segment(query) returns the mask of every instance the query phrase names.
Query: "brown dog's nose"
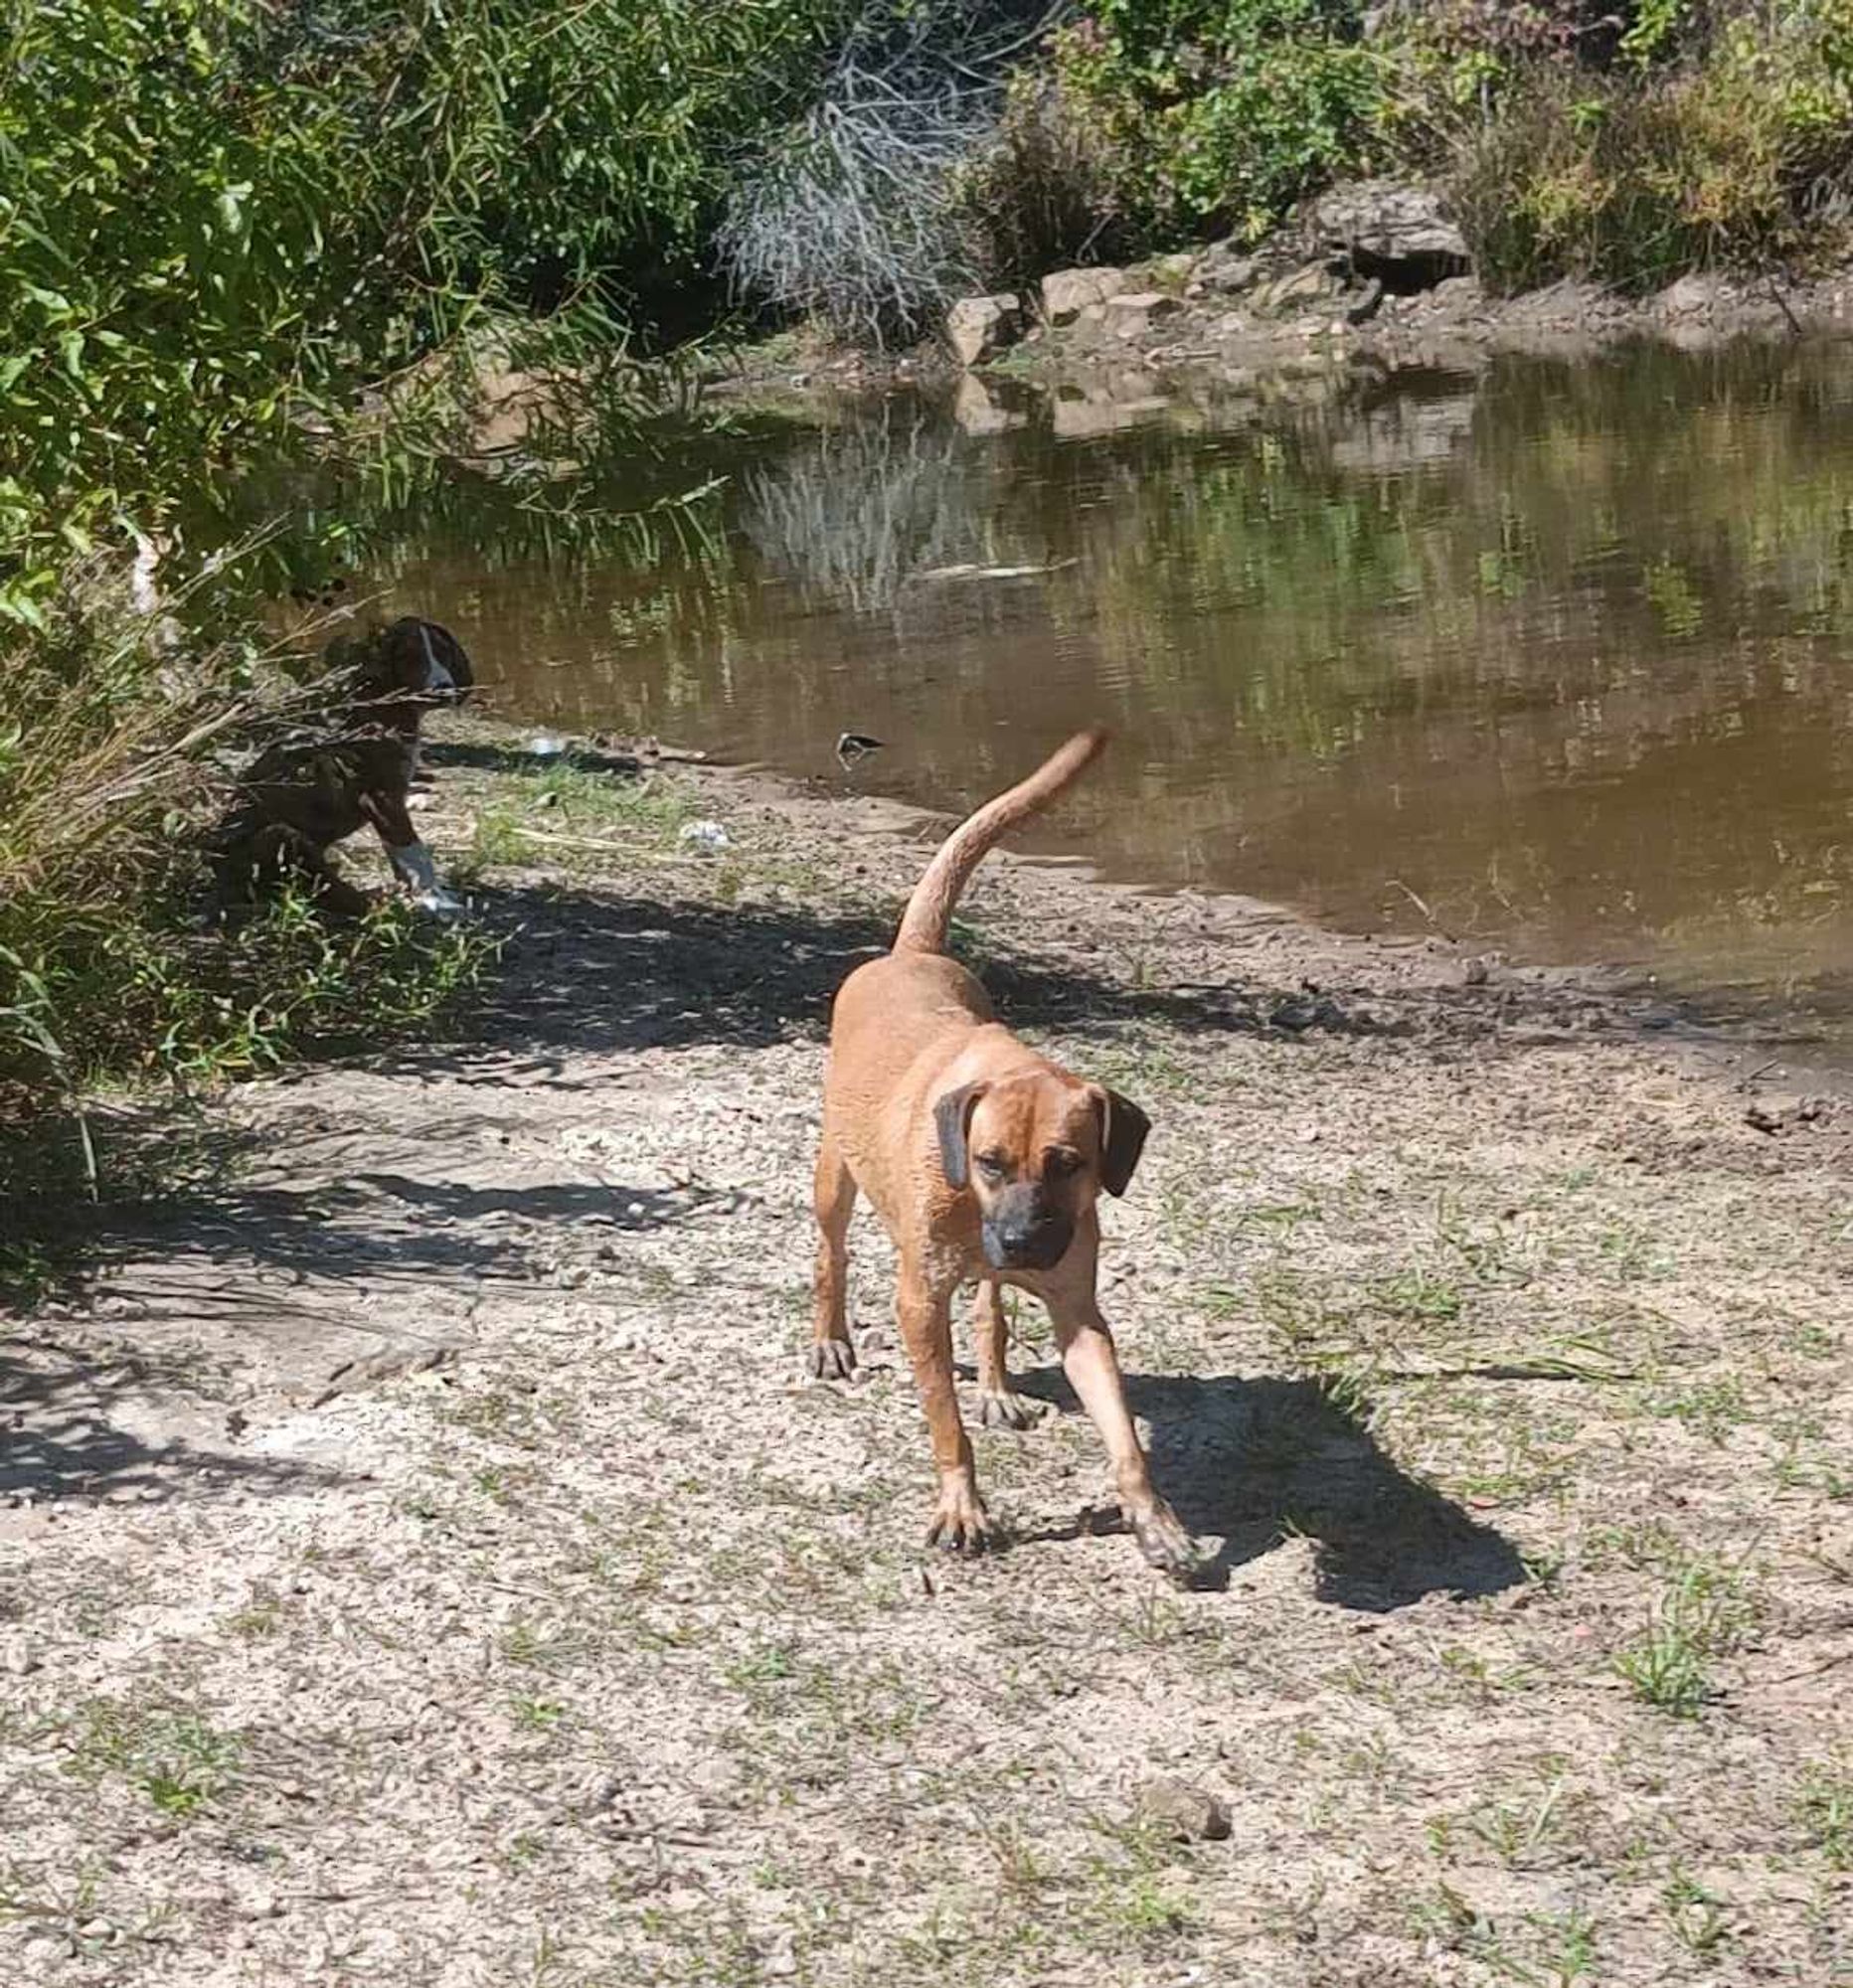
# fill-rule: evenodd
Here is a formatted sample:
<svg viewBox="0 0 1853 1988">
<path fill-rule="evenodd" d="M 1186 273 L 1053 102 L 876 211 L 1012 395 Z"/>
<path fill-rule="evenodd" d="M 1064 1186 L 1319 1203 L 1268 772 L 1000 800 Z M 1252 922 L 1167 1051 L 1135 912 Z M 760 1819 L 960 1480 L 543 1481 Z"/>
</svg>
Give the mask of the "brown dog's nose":
<svg viewBox="0 0 1853 1988">
<path fill-rule="evenodd" d="M 982 1242 L 985 1256 L 995 1268 L 1048 1268 L 1060 1261 L 1072 1241 L 1073 1221 L 1066 1213 L 1048 1208 L 1034 1190 L 1013 1189 L 1001 1196 L 984 1219 Z"/>
</svg>

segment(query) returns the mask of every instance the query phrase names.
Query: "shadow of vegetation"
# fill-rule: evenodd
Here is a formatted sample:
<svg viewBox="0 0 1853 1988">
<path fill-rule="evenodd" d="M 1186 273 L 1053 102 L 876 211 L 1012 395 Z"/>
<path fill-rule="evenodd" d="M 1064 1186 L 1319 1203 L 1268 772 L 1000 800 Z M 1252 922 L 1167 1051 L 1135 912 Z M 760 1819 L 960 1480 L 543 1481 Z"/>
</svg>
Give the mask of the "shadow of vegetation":
<svg viewBox="0 0 1853 1988">
<path fill-rule="evenodd" d="M 1207 1584 L 1226 1587 L 1233 1572 L 1295 1536 L 1314 1542 L 1317 1596 L 1344 1608 L 1386 1613 L 1436 1593 L 1465 1600 L 1501 1592 L 1527 1578 L 1519 1552 L 1504 1536 L 1394 1464 L 1359 1421 L 1314 1382 L 1273 1377 L 1126 1375 L 1129 1407 L 1151 1426 L 1153 1475 L 1192 1534 L 1224 1541 L 1206 1575 Z M 1076 1414 L 1081 1408 L 1059 1368 L 1046 1368 L 1018 1377 L 1017 1390 Z"/>
<path fill-rule="evenodd" d="M 446 1364 L 470 1345 L 473 1301 L 491 1285 L 548 1298 L 594 1277 L 616 1239 L 732 1209 L 729 1195 L 695 1185 L 664 1191 L 614 1180 L 553 1179 L 484 1185 L 418 1177 L 435 1127 L 416 1121 L 332 1127 L 311 1107 L 277 1113 L 260 1135 L 221 1124 L 180 1190 L 134 1202 L 39 1204 L 35 1215 L 47 1270 L 30 1298 L 69 1297 L 86 1310 L 82 1346 L 60 1345 L 54 1312 L 41 1313 L 0 1348 L 0 1491 L 47 1496 L 123 1484 L 164 1488 L 202 1464 L 239 1477 L 265 1475 L 262 1463 L 188 1446 L 244 1412 L 236 1404 L 320 1403 L 379 1379 Z M 493 1140 L 497 1121 L 477 1118 L 462 1128 Z"/>
<path fill-rule="evenodd" d="M 428 1070 L 434 1061 L 461 1081 L 583 1084 L 565 1077 L 558 1061 L 567 1054 L 725 1045 L 749 1049 L 823 1038 L 834 994 L 852 968 L 886 949 L 893 935 L 891 920 L 871 914 L 622 898 L 529 886 L 493 893 L 483 906 L 484 920 L 507 937 L 501 975 L 486 999 L 479 1027 L 489 1045 L 421 1046 L 400 1059 Z M 970 959 L 1009 1026 L 1107 1039 L 1139 1025 L 1157 1025 L 1194 1034 L 1266 1033 L 1285 1044 L 1319 1031 L 1345 1035 L 1403 1033 L 1404 1024 L 1351 1013 L 1330 998 L 1282 1003 L 1241 982 L 1187 989 L 1135 988 L 1063 962 L 987 942 L 981 958 Z"/>
<path fill-rule="evenodd" d="M 634 1233 L 664 1227 L 700 1209 L 704 1198 L 614 1184 L 547 1182 L 524 1188 L 473 1189 L 391 1174 L 355 1173 L 337 1186 L 323 1182 L 304 1189 L 230 1181 L 186 1203 L 154 1208 L 110 1225 L 101 1260 L 160 1247 L 165 1264 L 182 1257 L 258 1263 L 266 1273 L 365 1278 L 373 1285 L 447 1279 L 532 1282 L 538 1273 L 532 1231 L 543 1226 L 598 1222 L 604 1229 Z M 505 1217 L 500 1233 L 453 1230 L 451 1225 Z M 197 1301 L 208 1308 L 239 1302 L 238 1292 L 199 1292 Z M 271 1292 L 261 1301 L 270 1311 L 288 1312 L 290 1299 Z M 129 1299 L 138 1295 L 133 1285 L 117 1280 L 110 1288 Z"/>
<path fill-rule="evenodd" d="M 418 1179 L 413 1170 L 426 1133 L 416 1120 L 330 1134 L 317 1113 L 280 1112 L 268 1119 L 260 1140 L 244 1127 L 204 1119 L 196 1102 L 177 1101 L 110 1114 L 109 1195 L 92 1202 L 77 1177 L 0 1201 L 10 1241 L 35 1252 L 33 1281 L 0 1294 L 23 1302 L 72 1294 L 96 1270 L 157 1251 L 164 1269 L 200 1259 L 259 1265 L 273 1277 L 364 1276 L 377 1284 L 446 1278 L 532 1280 L 537 1273 L 532 1237 L 542 1227 L 594 1223 L 616 1233 L 654 1229 L 698 1213 L 713 1196 L 695 1188 L 674 1194 L 614 1182 L 557 1181 L 489 1188 Z M 267 1288 L 260 1297 L 231 1285 L 193 1291 L 201 1310 L 217 1314 L 257 1303 L 266 1315 L 284 1319 L 295 1309 L 287 1290 Z M 497 1120 L 448 1117 L 430 1135 L 495 1137 Z M 179 1156 L 164 1176 L 154 1155 L 163 1147 Z M 118 1279 L 110 1292 L 132 1302 L 142 1293 Z M 298 1187 L 291 1176 L 312 1169 L 320 1177 Z"/>
<path fill-rule="evenodd" d="M 519 746 L 492 742 L 423 740 L 419 750 L 421 763 L 427 769 L 459 768 L 498 774 L 535 774 L 564 764 L 582 771 L 601 772 L 624 778 L 636 778 L 645 770 L 643 762 L 633 754 L 575 744 L 564 753 L 538 753 Z"/>
<path fill-rule="evenodd" d="M 195 1489 L 203 1470 L 220 1481 L 279 1490 L 309 1482 L 332 1484 L 343 1481 L 341 1473 L 314 1464 L 231 1453 L 158 1428 L 162 1395 L 188 1396 L 188 1379 L 142 1359 L 100 1361 L 51 1339 L 0 1341 L 0 1497 L 42 1501 L 129 1492 L 153 1504 Z"/>
</svg>

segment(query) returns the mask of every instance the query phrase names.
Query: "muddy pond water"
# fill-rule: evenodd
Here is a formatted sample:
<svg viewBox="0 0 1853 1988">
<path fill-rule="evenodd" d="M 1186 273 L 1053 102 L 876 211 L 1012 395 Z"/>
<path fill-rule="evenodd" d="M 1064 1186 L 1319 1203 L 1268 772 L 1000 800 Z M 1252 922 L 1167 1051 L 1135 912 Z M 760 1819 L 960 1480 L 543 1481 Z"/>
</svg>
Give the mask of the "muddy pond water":
<svg viewBox="0 0 1853 1988">
<path fill-rule="evenodd" d="M 1656 347 L 1581 364 L 1505 360 L 1484 371 L 1155 388 L 1148 378 L 841 408 L 820 426 L 741 441 L 708 531 L 640 561 L 502 552 L 463 531 L 414 547 L 388 580 L 394 597 L 451 621 L 495 683 L 498 709 L 535 725 L 633 732 L 954 812 L 1018 774 L 1071 728 L 1097 719 L 1115 728 L 1115 747 L 1041 840 L 1130 881 L 1236 889 L 1356 931 L 1443 932 L 1522 960 L 1637 967 L 1724 1020 L 1853 1054 L 1853 344 L 1680 354 Z M 834 749 L 846 730 L 886 742 L 848 769 Z"/>
</svg>

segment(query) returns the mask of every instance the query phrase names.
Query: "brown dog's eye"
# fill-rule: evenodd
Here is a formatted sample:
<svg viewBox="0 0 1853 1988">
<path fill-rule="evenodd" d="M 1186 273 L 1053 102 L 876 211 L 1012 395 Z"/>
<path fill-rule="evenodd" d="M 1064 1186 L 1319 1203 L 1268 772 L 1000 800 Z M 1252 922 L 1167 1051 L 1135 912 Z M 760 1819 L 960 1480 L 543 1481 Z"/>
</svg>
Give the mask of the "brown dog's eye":
<svg viewBox="0 0 1853 1988">
<path fill-rule="evenodd" d="M 1067 1149 L 1053 1149 L 1046 1155 L 1046 1172 L 1052 1176 L 1062 1176 L 1076 1173 L 1083 1164 L 1082 1156 L 1078 1153 Z"/>
<path fill-rule="evenodd" d="M 995 1153 L 987 1153 L 976 1156 L 975 1163 L 977 1170 L 988 1179 L 996 1180 L 1002 1177 L 1005 1171 L 1005 1163 L 1002 1155 Z"/>
</svg>

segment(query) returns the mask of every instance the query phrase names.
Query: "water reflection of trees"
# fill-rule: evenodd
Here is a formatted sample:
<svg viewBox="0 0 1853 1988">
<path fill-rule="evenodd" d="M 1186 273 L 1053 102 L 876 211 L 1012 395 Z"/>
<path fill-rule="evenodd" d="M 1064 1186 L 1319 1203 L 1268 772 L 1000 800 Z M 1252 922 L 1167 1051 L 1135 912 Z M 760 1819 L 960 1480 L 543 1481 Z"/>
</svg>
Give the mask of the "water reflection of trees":
<svg viewBox="0 0 1853 1988">
<path fill-rule="evenodd" d="M 804 605 L 876 615 L 932 615 L 936 602 L 922 590 L 925 576 L 957 566 L 1034 563 L 1042 558 L 1035 530 L 1012 504 L 1009 460 L 912 401 L 889 401 L 864 419 L 833 426 L 743 472 L 731 522 L 768 570 L 791 585 Z"/>
<path fill-rule="evenodd" d="M 808 606 L 847 613 L 841 640 L 772 613 L 761 630 L 760 660 L 803 709 L 843 705 L 848 670 L 864 713 L 878 696 L 913 725 L 921 788 L 971 793 L 1017 764 L 1025 741 L 1088 709 L 1128 732 L 1127 765 L 1081 815 L 1107 855 L 1148 874 L 1202 873 L 1310 897 L 1343 917 L 1374 917 L 1389 874 L 1417 870 L 1463 925 L 1527 933 L 1542 948 L 1601 928 L 1659 931 L 1674 946 L 1726 959 L 1778 930 L 1811 971 L 1844 939 L 1845 866 L 1837 854 L 1853 760 L 1843 643 L 1853 617 L 1853 369 L 1831 352 L 1802 350 L 1693 360 L 1653 351 L 1600 367 L 1505 363 L 1478 380 L 1427 377 L 1412 395 L 1363 386 L 1302 406 L 1202 408 L 1073 444 L 1040 427 L 981 442 L 913 416 L 817 443 L 764 467 L 743 496 L 741 529 L 768 570 L 788 576 Z M 963 561 L 1041 564 L 1076 562 L 1023 588 L 920 588 L 921 569 Z M 776 750 L 788 704 L 768 713 L 760 749 Z"/>
</svg>

